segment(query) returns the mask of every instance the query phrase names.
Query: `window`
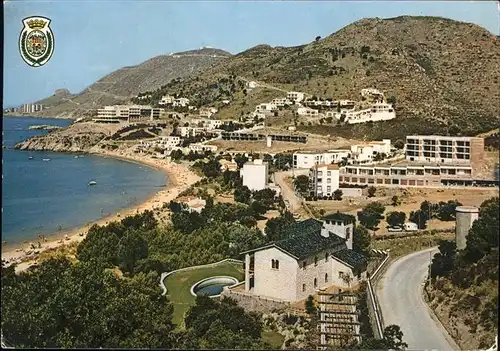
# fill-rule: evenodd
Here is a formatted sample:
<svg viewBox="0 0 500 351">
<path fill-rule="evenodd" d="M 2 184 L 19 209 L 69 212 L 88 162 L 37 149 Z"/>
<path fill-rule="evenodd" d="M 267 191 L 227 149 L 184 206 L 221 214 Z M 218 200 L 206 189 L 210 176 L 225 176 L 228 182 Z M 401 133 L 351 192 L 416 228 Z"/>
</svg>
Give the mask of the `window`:
<svg viewBox="0 0 500 351">
<path fill-rule="evenodd" d="M 328 253 L 325 253 L 325 262 L 329 261 L 328 260 Z"/>
<path fill-rule="evenodd" d="M 327 178 L 327 183 L 331 183 L 331 178 Z"/>
<path fill-rule="evenodd" d="M 314 278 L 314 288 L 317 288 L 317 278 Z"/>
<path fill-rule="evenodd" d="M 271 260 L 271 263 L 272 269 L 279 269 L 279 260 L 273 260 L 275 259 Z"/>
<path fill-rule="evenodd" d="M 327 186 L 327 193 L 330 193 L 331 191 L 331 186 Z"/>
<path fill-rule="evenodd" d="M 331 171 L 327 171 L 327 176 L 331 176 Z"/>
<path fill-rule="evenodd" d="M 305 261 L 303 261 L 302 264 L 302 268 L 305 269 L 306 269 L 307 262 Z"/>
<path fill-rule="evenodd" d="M 302 291 L 305 292 L 306 290 L 306 284 L 303 284 L 302 287 Z"/>
<path fill-rule="evenodd" d="M 343 279 L 344 275 L 344 272 L 340 271 L 339 272 L 339 278 L 342 279 Z"/>
<path fill-rule="evenodd" d="M 324 279 L 326 284 L 328 281 L 328 273 L 325 273 Z"/>
<path fill-rule="evenodd" d="M 348 226 L 346 229 L 346 240 L 349 240 L 350 236 L 350 229 Z"/>
<path fill-rule="evenodd" d="M 317 255 L 314 259 L 314 265 L 317 266 L 317 262 L 318 260 Z"/>
</svg>

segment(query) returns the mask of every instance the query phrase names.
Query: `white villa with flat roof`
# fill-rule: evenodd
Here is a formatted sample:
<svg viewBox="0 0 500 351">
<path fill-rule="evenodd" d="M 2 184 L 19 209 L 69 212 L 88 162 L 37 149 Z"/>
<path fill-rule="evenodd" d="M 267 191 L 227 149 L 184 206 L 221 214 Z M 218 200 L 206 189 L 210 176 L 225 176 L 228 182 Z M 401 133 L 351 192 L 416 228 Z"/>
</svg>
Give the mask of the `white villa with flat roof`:
<svg viewBox="0 0 500 351">
<path fill-rule="evenodd" d="M 353 233 L 355 220 L 353 216 L 337 212 L 326 216 L 320 220 L 310 219 L 295 223 L 286 229 L 287 238 L 255 249 L 244 252 L 245 256 L 245 293 L 248 294 L 291 302 L 300 301 L 315 293 L 320 289 L 333 286 L 343 288 L 355 286 L 362 280 L 366 279 L 367 259 L 352 249 Z"/>
</svg>

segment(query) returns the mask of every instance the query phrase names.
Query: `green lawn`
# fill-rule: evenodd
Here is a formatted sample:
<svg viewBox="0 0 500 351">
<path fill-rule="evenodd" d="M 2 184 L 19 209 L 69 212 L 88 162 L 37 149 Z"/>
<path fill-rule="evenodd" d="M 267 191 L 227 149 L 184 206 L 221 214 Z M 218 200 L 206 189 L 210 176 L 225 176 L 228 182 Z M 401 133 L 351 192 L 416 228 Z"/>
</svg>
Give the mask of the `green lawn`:
<svg viewBox="0 0 500 351">
<path fill-rule="evenodd" d="M 261 337 L 262 341 L 266 342 L 271 345 L 274 349 L 281 349 L 281 347 L 284 341 L 284 336 L 280 334 L 277 332 L 269 330 L 263 330 Z"/>
<path fill-rule="evenodd" d="M 169 299 L 174 305 L 173 322 L 177 325 L 182 328 L 184 323 L 184 314 L 195 301 L 195 297 L 190 292 L 192 285 L 201 280 L 207 278 L 214 276 L 231 276 L 241 281 L 244 279 L 244 274 L 243 265 L 233 263 L 225 262 L 213 267 L 205 267 L 193 270 L 175 273 L 165 279 L 165 284 L 167 291 L 167 295 Z"/>
</svg>

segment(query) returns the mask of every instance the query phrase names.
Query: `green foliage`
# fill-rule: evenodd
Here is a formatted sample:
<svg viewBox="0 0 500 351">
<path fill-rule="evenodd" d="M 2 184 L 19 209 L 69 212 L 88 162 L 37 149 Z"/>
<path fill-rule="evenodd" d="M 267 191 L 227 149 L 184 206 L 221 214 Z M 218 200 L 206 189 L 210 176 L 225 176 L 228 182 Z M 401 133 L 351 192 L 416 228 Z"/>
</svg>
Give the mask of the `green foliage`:
<svg viewBox="0 0 500 351">
<path fill-rule="evenodd" d="M 197 211 L 189 212 L 184 211 L 182 212 L 173 213 L 171 217 L 172 223 L 174 229 L 187 234 L 191 233 L 196 230 L 202 227 L 205 223 L 205 220 Z"/>
<path fill-rule="evenodd" d="M 131 279 L 119 279 L 109 272 L 101 262 L 81 262 L 73 264 L 65 258 L 45 260 L 36 268 L 15 276 L 12 268 L 2 268 L 2 333 L 14 346 L 22 348 L 173 348 L 172 337 L 174 328 L 171 322 L 172 307 L 164 297 L 160 295 L 157 287 L 158 275 L 154 273 L 138 275 Z"/>
<path fill-rule="evenodd" d="M 399 206 L 401 203 L 401 201 L 397 195 L 394 195 L 391 200 L 391 205 L 395 207 Z"/>
<path fill-rule="evenodd" d="M 445 277 L 449 275 L 452 271 L 454 266 L 455 260 L 455 256 L 456 246 L 455 242 L 446 240 L 440 240 L 439 247 L 440 252 L 435 254 L 432 261 L 431 268 L 431 278 L 440 277 Z"/>
<path fill-rule="evenodd" d="M 489 253 L 494 248 L 498 248 L 499 238 L 499 197 L 493 197 L 483 202 L 480 207 L 479 215 L 479 219 L 474 222 L 467 236 L 467 245 L 464 251 L 465 259 L 471 262 L 476 262 Z"/>
<path fill-rule="evenodd" d="M 399 139 L 395 141 L 394 146 L 396 149 L 401 150 L 404 148 L 405 144 L 405 142 L 403 140 Z"/>
<path fill-rule="evenodd" d="M 338 189 L 333 192 L 333 199 L 337 201 L 341 201 L 342 199 L 343 194 L 342 190 Z"/>
<path fill-rule="evenodd" d="M 395 325 L 390 325 L 384 328 L 383 339 L 367 338 L 363 339 L 362 343 L 354 347 L 354 349 L 369 350 L 405 350 L 408 346 L 403 340 L 403 334 L 399 326 Z"/>
<path fill-rule="evenodd" d="M 365 206 L 362 211 L 358 211 L 357 216 L 359 221 L 361 225 L 369 229 L 373 230 L 377 227 L 380 222 L 384 217 L 382 215 L 385 210 L 385 206 L 378 202 L 372 202 Z"/>
<path fill-rule="evenodd" d="M 442 221 L 455 221 L 455 219 L 456 207 L 462 205 L 459 201 L 455 200 L 451 200 L 447 202 L 439 202 L 438 207 L 438 209 L 437 218 L 441 220 Z"/>
<path fill-rule="evenodd" d="M 237 187 L 234 192 L 234 200 L 237 202 L 248 204 L 250 202 L 251 196 L 251 192 L 248 188 L 247 186 L 239 186 L 241 187 Z"/>
<path fill-rule="evenodd" d="M 392 227 L 394 227 L 398 226 L 402 227 L 405 222 L 406 218 L 406 214 L 403 212 L 395 211 L 389 213 L 386 219 L 388 224 Z"/>
<path fill-rule="evenodd" d="M 369 256 L 371 248 L 371 236 L 367 229 L 363 226 L 361 225 L 357 225 L 354 231 L 353 240 L 353 250 L 363 254 L 366 256 Z"/>
<path fill-rule="evenodd" d="M 193 167 L 196 168 L 200 169 L 205 177 L 210 178 L 214 178 L 218 177 L 221 173 L 220 167 L 220 163 L 215 159 L 211 159 L 206 162 L 202 161 L 198 161 L 193 164 Z"/>
<path fill-rule="evenodd" d="M 265 231 L 268 241 L 276 241 L 284 239 L 284 231 L 292 224 L 296 222 L 293 216 L 289 211 L 285 211 L 284 213 L 280 214 L 280 216 L 270 219 L 266 222 Z"/>
<path fill-rule="evenodd" d="M 268 188 L 253 192 L 252 196 L 255 201 L 259 201 L 264 204 L 267 208 L 271 208 L 274 204 L 275 203 L 276 191 Z"/>
<path fill-rule="evenodd" d="M 368 197 L 374 197 L 376 193 L 376 188 L 374 186 L 370 186 L 370 188 L 369 186 L 367 190 L 368 194 Z"/>
<path fill-rule="evenodd" d="M 393 95 L 387 98 L 387 103 L 395 105 L 396 103 L 396 97 Z M 396 148 L 396 145 L 395 146 Z"/>
<path fill-rule="evenodd" d="M 259 316 L 255 313 L 246 313 L 243 308 L 239 307 L 235 301 L 229 298 L 225 297 L 218 301 L 205 296 L 197 296 L 196 303 L 187 313 L 185 319 L 186 331 L 183 348 L 208 349 L 226 348 L 233 349 L 258 349 L 264 347 L 260 339 L 262 328 L 262 324 Z"/>
<path fill-rule="evenodd" d="M 415 211 L 411 211 L 409 216 L 409 220 L 417 225 L 419 229 L 425 229 L 427 225 L 428 217 L 427 212 L 421 210 L 417 210 Z"/>
<path fill-rule="evenodd" d="M 317 311 L 317 307 L 315 306 L 314 297 L 311 295 L 309 295 L 305 302 L 305 304 L 306 312 L 309 314 L 315 314 Z"/>
<path fill-rule="evenodd" d="M 137 261 L 148 257 L 148 246 L 146 240 L 144 239 L 139 231 L 131 229 L 127 229 L 126 234 L 120 239 L 117 250 L 117 255 L 119 263 L 120 269 L 125 272 L 133 273 L 135 265 Z"/>
<path fill-rule="evenodd" d="M 253 201 L 251 205 L 252 206 L 250 206 L 254 213 L 258 215 L 262 215 L 266 213 L 268 209 L 266 205 L 259 201 Z"/>
<path fill-rule="evenodd" d="M 244 166 L 243 165 L 248 161 L 248 159 L 247 157 L 243 155 L 238 154 L 234 157 L 234 161 L 237 165 L 239 170 L 240 169 Z"/>
<path fill-rule="evenodd" d="M 295 189 L 299 192 L 303 194 L 308 194 L 310 189 L 309 182 L 309 177 L 306 175 L 300 175 L 296 177 L 293 182 Z"/>
</svg>

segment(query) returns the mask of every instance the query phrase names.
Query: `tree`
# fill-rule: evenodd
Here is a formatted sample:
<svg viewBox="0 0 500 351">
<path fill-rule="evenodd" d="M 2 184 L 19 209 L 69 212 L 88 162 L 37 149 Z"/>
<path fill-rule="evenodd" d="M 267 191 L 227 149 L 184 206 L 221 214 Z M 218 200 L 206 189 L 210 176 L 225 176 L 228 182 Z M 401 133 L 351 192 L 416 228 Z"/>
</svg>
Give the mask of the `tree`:
<svg viewBox="0 0 500 351">
<path fill-rule="evenodd" d="M 360 224 L 369 229 L 374 230 L 380 222 L 384 217 L 381 215 L 385 212 L 385 207 L 379 202 L 372 202 L 367 205 L 360 211 L 357 214 Z"/>
<path fill-rule="evenodd" d="M 394 143 L 394 147 L 399 150 L 402 150 L 405 146 L 405 142 L 403 140 L 399 139 Z"/>
<path fill-rule="evenodd" d="M 277 241 L 284 238 L 284 232 L 289 226 L 295 222 L 293 216 L 290 212 L 286 211 L 284 213 L 277 217 L 272 218 L 267 221 L 265 228 L 266 238 L 270 241 Z"/>
<path fill-rule="evenodd" d="M 386 219 L 388 224 L 392 227 L 401 227 L 404 225 L 406 218 L 406 214 L 403 212 L 394 211 L 389 213 Z"/>
<path fill-rule="evenodd" d="M 441 221 L 454 221 L 455 219 L 456 207 L 461 206 L 463 205 L 458 201 L 456 200 L 451 200 L 447 202 L 440 202 L 438 211 L 437 216 Z"/>
<path fill-rule="evenodd" d="M 372 350 L 405 350 L 408 346 L 403 340 L 403 334 L 399 326 L 395 325 L 390 325 L 385 327 L 383 333 L 383 339 L 377 339 L 372 337 L 364 338 L 361 344 L 355 346 L 355 349 Z"/>
<path fill-rule="evenodd" d="M 317 311 L 317 309 L 315 305 L 314 297 L 311 295 L 309 295 L 305 303 L 306 312 L 311 315 L 311 314 L 315 314 Z"/>
<path fill-rule="evenodd" d="M 354 231 L 353 238 L 353 250 L 363 254 L 363 255 L 368 256 L 370 253 L 371 247 L 370 249 L 371 243 L 371 236 L 368 231 L 364 226 L 360 225 L 357 225 Z"/>
<path fill-rule="evenodd" d="M 254 200 L 262 202 L 265 206 L 269 208 L 272 207 L 276 200 L 276 191 L 269 188 L 266 188 L 261 190 L 253 192 L 252 196 Z"/>
<path fill-rule="evenodd" d="M 443 240 L 439 240 L 439 251 L 441 252 L 435 254 L 432 260 L 431 267 L 431 278 L 440 277 L 445 277 L 449 275 L 452 271 L 454 267 L 455 263 L 456 249 L 456 243 L 453 241 Z"/>
<path fill-rule="evenodd" d="M 396 97 L 393 95 L 387 98 L 387 103 L 394 105 L 396 104 Z"/>
<path fill-rule="evenodd" d="M 156 348 L 162 349 L 176 347 L 173 343 L 174 327 L 171 321 L 173 311 L 172 304 L 154 288 L 159 278 L 156 273 L 140 274 L 131 278 L 122 279 L 117 277 L 100 262 L 95 261 L 71 263 L 67 258 L 52 258 L 25 272 L 15 275 L 2 268 L 2 335 L 17 348 L 137 348 Z"/>
<path fill-rule="evenodd" d="M 262 215 L 266 213 L 268 209 L 262 202 L 258 201 L 254 201 L 251 203 L 251 207 L 255 214 L 260 215 Z"/>
<path fill-rule="evenodd" d="M 368 197 L 374 197 L 376 193 L 376 188 L 374 186 L 370 186 L 367 190 L 368 194 Z"/>
<path fill-rule="evenodd" d="M 320 40 L 321 38 L 321 36 L 316 36 L 315 40 L 316 42 Z"/>
<path fill-rule="evenodd" d="M 293 181 L 295 189 L 300 193 L 303 194 L 308 194 L 309 192 L 309 177 L 306 175 L 299 175 Z"/>
<path fill-rule="evenodd" d="M 427 213 L 421 210 L 417 210 L 415 211 L 411 211 L 411 212 L 409 216 L 409 220 L 417 225 L 419 229 L 425 229 L 427 224 L 425 223 L 429 220 Z"/>
<path fill-rule="evenodd" d="M 200 228 L 205 224 L 205 220 L 199 213 L 194 211 L 190 212 L 183 211 L 181 212 L 173 213 L 171 217 L 173 228 L 185 234 L 188 234 Z"/>
<path fill-rule="evenodd" d="M 343 194 L 342 190 L 338 189 L 333 192 L 333 199 L 339 201 L 343 200 L 342 199 Z"/>
<path fill-rule="evenodd" d="M 391 200 L 391 205 L 394 207 L 400 206 L 401 202 L 398 196 L 396 195 L 394 195 Z"/>
<path fill-rule="evenodd" d="M 248 160 L 249 159 L 245 156 L 239 154 L 234 157 L 234 161 L 237 165 L 238 169 L 241 169 L 243 166 Z"/>
<path fill-rule="evenodd" d="M 237 202 L 249 204 L 251 196 L 251 192 L 247 186 L 239 186 L 241 187 L 237 187 L 234 192 L 234 200 Z"/>
<path fill-rule="evenodd" d="M 126 235 L 120 239 L 117 249 L 118 249 L 118 259 L 119 265 L 121 270 L 125 272 L 131 273 L 134 271 L 134 267 L 137 261 L 146 258 L 148 255 L 148 247 L 147 243 L 138 230 L 128 229 Z"/>
<path fill-rule="evenodd" d="M 464 257 L 467 262 L 477 262 L 487 254 L 494 248 L 498 248 L 499 244 L 499 197 L 492 197 L 481 204 L 479 213 L 479 217 L 473 224 L 467 236 L 467 245 L 464 251 Z"/>
</svg>

